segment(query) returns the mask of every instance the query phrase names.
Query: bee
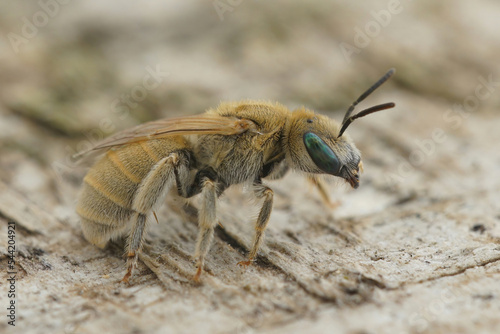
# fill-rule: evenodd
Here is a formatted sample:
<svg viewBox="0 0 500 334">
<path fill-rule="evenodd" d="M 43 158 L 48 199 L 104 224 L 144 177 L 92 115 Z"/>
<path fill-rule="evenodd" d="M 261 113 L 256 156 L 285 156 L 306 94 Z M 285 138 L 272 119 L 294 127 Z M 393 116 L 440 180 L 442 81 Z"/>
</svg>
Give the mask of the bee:
<svg viewBox="0 0 500 334">
<path fill-rule="evenodd" d="M 380 104 L 352 115 L 354 108 L 396 72 L 392 68 L 355 101 L 348 109 L 341 124 L 325 116 L 304 108 L 291 111 L 279 103 L 248 101 L 225 103 L 200 115 L 168 119 L 162 119 L 136 126 L 105 139 L 90 150 L 79 155 L 92 151 L 105 153 L 89 171 L 84 178 L 76 210 L 81 219 L 83 234 L 89 242 L 103 248 L 109 240 L 128 234 L 126 250 L 128 270 L 121 281 L 128 282 L 136 266 L 145 236 L 148 221 L 168 194 L 184 198 L 200 195 L 201 199 L 198 215 L 199 232 L 194 255 L 197 263 L 197 270 L 193 280 L 199 281 L 217 222 L 216 213 L 217 199 L 228 187 L 238 184 L 250 184 L 255 196 L 263 202 L 255 224 L 255 234 L 247 260 L 237 263 L 246 267 L 255 260 L 271 214 L 273 203 L 273 190 L 263 183 L 263 179 L 280 179 L 290 169 L 303 172 L 309 175 L 328 174 L 344 179 L 354 188 L 358 188 L 361 163 L 360 152 L 345 131 L 354 120 L 372 113 L 395 107 L 394 103 Z"/>
</svg>

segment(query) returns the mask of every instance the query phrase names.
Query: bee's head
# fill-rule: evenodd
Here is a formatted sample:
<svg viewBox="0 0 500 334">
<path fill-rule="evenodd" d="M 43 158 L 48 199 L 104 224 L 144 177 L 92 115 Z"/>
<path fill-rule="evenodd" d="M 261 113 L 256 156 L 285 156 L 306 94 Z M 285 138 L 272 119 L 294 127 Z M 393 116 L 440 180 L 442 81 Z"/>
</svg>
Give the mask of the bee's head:
<svg viewBox="0 0 500 334">
<path fill-rule="evenodd" d="M 316 174 L 328 174 L 343 178 L 354 188 L 357 188 L 359 184 L 359 170 L 361 163 L 361 158 L 360 153 L 348 135 L 345 134 L 339 137 L 340 126 L 334 121 L 323 115 L 315 114 L 311 111 L 303 109 L 294 112 L 291 117 L 287 137 L 287 157 L 289 165 L 293 168 L 304 172 Z"/>
<path fill-rule="evenodd" d="M 351 115 L 356 105 L 363 100 L 390 77 L 394 74 L 395 70 L 391 69 L 380 79 L 364 93 L 348 108 L 341 125 L 325 116 L 316 114 L 306 109 L 301 109 L 294 112 L 289 121 L 286 142 L 288 164 L 293 168 L 309 173 L 328 174 L 343 178 L 354 188 L 359 187 L 359 170 L 362 166 L 360 153 L 348 135 L 344 133 L 348 126 L 356 119 L 378 111 L 395 107 L 395 103 L 388 103 L 379 105 L 363 110 L 355 115 Z"/>
</svg>

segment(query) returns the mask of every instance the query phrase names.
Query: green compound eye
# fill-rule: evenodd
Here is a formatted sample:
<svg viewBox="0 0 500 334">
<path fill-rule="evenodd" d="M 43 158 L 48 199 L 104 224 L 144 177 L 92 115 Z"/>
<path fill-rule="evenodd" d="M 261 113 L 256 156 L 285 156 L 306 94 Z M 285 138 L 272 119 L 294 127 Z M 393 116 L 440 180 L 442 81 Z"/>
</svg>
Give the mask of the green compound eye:
<svg viewBox="0 0 500 334">
<path fill-rule="evenodd" d="M 340 163 L 332 149 L 318 136 L 312 132 L 308 132 L 304 134 L 303 139 L 305 145 L 308 153 L 312 159 L 315 164 L 323 171 L 329 174 L 338 175 L 340 168 Z"/>
</svg>

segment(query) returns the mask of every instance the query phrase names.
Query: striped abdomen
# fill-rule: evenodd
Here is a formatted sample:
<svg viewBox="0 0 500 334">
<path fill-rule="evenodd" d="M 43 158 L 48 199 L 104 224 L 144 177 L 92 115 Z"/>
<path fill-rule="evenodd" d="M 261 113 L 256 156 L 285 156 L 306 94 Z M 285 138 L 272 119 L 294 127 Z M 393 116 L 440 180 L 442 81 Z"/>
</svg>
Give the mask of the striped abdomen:
<svg viewBox="0 0 500 334">
<path fill-rule="evenodd" d="M 85 177 L 76 210 L 81 218 L 84 235 L 90 242 L 103 247 L 109 239 L 122 234 L 127 228 L 129 219 L 134 212 L 132 208 L 134 197 L 141 182 L 151 170 L 156 163 L 176 149 L 186 148 L 187 144 L 183 137 L 172 137 L 130 144 L 110 150 L 91 168 Z"/>
</svg>

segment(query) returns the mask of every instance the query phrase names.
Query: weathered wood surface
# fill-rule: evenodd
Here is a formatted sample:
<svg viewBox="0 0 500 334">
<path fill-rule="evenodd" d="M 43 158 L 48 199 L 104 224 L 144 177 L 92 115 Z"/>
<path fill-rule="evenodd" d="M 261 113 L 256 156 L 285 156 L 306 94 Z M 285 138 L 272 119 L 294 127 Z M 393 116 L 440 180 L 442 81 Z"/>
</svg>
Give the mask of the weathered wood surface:
<svg viewBox="0 0 500 334">
<path fill-rule="evenodd" d="M 8 325 L 3 310 L 0 331 L 26 333 L 196 333 L 291 333 L 497 333 L 500 326 L 500 130 L 500 80 L 498 30 L 499 5 L 490 1 L 469 2 L 462 0 L 450 6 L 429 1 L 401 2 L 401 10 L 392 14 L 390 22 L 346 60 L 338 44 L 344 42 L 355 46 L 355 29 L 375 20 L 370 11 L 390 10 L 387 2 L 377 1 L 359 8 L 328 1 L 264 3 L 243 1 L 219 16 L 212 2 L 200 7 L 186 4 L 170 10 L 166 5 L 143 6 L 99 5 L 99 1 L 61 5 L 55 15 L 15 52 L 7 34 L 22 34 L 23 17 L 30 19 L 42 8 L 38 5 L 1 4 L 0 9 L 5 44 L 1 46 L 0 165 L 0 309 L 7 308 L 7 221 L 16 221 L 17 268 L 16 293 L 17 316 L 15 329 Z M 70 154 L 105 135 L 140 122 L 166 116 L 198 113 L 222 100 L 248 98 L 277 100 L 292 108 L 301 104 L 340 119 L 344 108 L 389 67 L 397 67 L 397 75 L 365 104 L 395 101 L 398 107 L 356 122 L 349 130 L 363 154 L 365 170 L 359 190 L 351 190 L 340 181 L 331 180 L 330 195 L 342 204 L 334 210 L 325 206 L 317 192 L 300 174 L 289 174 L 283 180 L 268 182 L 275 191 L 274 208 L 262 250 L 256 264 L 244 270 L 235 264 L 246 258 L 258 206 L 243 188 L 229 189 L 218 207 L 220 222 L 200 286 L 190 281 L 195 269 L 191 258 L 197 232 L 196 223 L 169 201 L 157 214 L 161 224 L 152 223 L 145 252 L 130 286 L 118 283 L 124 273 L 123 244 L 115 243 L 101 251 L 84 240 L 73 206 L 85 167 L 74 164 Z M 147 86 L 144 98 L 122 101 Z M 157 86 L 149 79 L 156 72 Z"/>
</svg>

